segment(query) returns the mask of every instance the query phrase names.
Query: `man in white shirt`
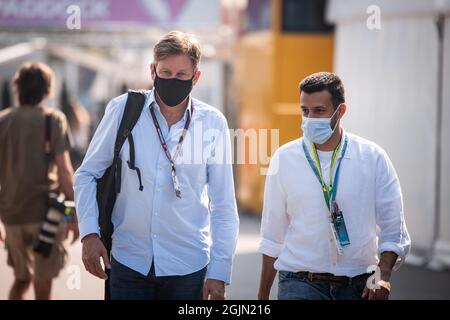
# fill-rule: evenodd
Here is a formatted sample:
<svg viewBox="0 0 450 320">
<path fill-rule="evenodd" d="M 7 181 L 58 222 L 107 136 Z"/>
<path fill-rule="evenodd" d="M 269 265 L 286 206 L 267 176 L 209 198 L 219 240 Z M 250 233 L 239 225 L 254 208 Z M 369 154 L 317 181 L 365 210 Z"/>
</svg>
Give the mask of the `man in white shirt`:
<svg viewBox="0 0 450 320">
<path fill-rule="evenodd" d="M 344 88 L 338 76 L 332 73 L 322 72 L 308 76 L 300 84 L 300 95 L 303 137 L 290 142 L 278 149 L 272 158 L 266 181 L 259 251 L 263 257 L 258 299 L 268 299 L 275 274 L 279 271 L 278 299 L 313 299 L 317 300 L 354 299 L 388 299 L 390 291 L 390 279 L 392 271 L 397 269 L 410 251 L 410 238 L 404 221 L 402 197 L 399 180 L 391 162 L 384 150 L 374 143 L 344 131 L 340 121 L 346 112 Z M 371 277 L 369 271 L 377 270 Z"/>
<path fill-rule="evenodd" d="M 106 112 L 92 140 L 82 165 L 75 174 L 75 196 L 83 247 L 83 262 L 88 271 L 99 278 L 106 279 L 106 274 L 100 263 L 100 256 L 106 267 L 110 268 L 110 299 L 225 299 L 225 284 L 230 284 L 232 263 L 237 241 L 238 221 L 232 170 L 230 138 L 226 119 L 217 109 L 191 97 L 190 93 L 200 76 L 198 65 L 200 58 L 200 48 L 194 37 L 175 30 L 165 35 L 154 47 L 154 61 L 151 66 L 151 75 L 154 81 L 154 89 L 146 93 L 146 100 L 140 117 L 132 131 L 135 154 L 134 161 L 129 158 L 130 143 L 126 140 L 121 151 L 121 189 L 117 196 L 112 215 L 114 230 L 112 237 L 112 258 L 110 263 L 107 252 L 99 237 L 98 211 L 96 196 L 96 179 L 100 178 L 113 161 L 114 144 L 127 98 L 126 94 L 113 99 L 106 108 Z M 135 167 L 127 165 L 129 159 L 135 163 Z"/>
</svg>

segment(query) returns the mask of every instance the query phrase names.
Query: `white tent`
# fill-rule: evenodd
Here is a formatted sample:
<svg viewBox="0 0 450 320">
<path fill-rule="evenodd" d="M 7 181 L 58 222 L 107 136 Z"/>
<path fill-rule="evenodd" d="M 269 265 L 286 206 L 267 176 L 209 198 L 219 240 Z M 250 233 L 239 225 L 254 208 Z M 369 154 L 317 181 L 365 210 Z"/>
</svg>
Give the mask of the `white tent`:
<svg viewBox="0 0 450 320">
<path fill-rule="evenodd" d="M 406 222 L 412 238 L 413 255 L 409 261 L 428 265 L 437 268 L 450 266 L 450 75 L 450 1 L 412 0 L 329 0 L 328 19 L 336 25 L 335 41 L 335 69 L 345 84 L 348 112 L 344 125 L 348 130 L 374 141 L 384 148 L 390 155 L 401 181 L 404 197 Z"/>
</svg>

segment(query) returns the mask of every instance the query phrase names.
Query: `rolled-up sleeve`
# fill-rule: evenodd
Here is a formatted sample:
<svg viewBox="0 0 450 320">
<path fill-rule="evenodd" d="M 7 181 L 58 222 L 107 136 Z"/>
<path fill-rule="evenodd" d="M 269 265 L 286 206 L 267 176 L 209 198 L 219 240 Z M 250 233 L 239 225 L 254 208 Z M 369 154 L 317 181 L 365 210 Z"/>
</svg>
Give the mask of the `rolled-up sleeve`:
<svg viewBox="0 0 450 320">
<path fill-rule="evenodd" d="M 390 251 L 395 253 L 399 256 L 393 270 L 398 269 L 409 253 L 411 244 L 410 237 L 406 227 L 404 215 L 402 193 L 399 180 L 393 165 L 385 152 L 381 150 L 380 155 L 377 160 L 375 203 L 376 216 L 376 220 L 378 228 L 378 250 L 379 254 Z"/>
<path fill-rule="evenodd" d="M 289 219 L 286 210 L 286 193 L 280 181 L 280 163 L 279 152 L 276 152 L 271 160 L 266 178 L 264 196 L 264 201 L 261 226 L 260 239 L 260 243 L 258 248 L 258 252 L 275 258 L 279 256 L 284 246 L 284 241 L 286 232 L 289 225 Z"/>
<path fill-rule="evenodd" d="M 220 280 L 224 281 L 227 285 L 231 283 L 232 264 L 236 248 L 239 225 L 239 221 L 235 196 L 232 161 L 230 136 L 226 119 L 221 114 L 217 119 L 217 134 L 215 146 L 212 150 L 213 157 L 211 157 L 207 166 L 208 186 L 208 193 L 210 200 L 211 222 L 211 234 L 212 240 L 210 261 L 207 273 L 207 278 Z"/>
<path fill-rule="evenodd" d="M 74 185 L 75 201 L 81 239 L 87 235 L 94 233 L 99 234 L 99 227 L 98 218 L 99 214 L 96 196 L 96 191 L 97 185 L 96 180 L 102 176 L 108 167 L 112 164 L 115 141 L 119 124 L 123 111 L 126 98 L 123 95 L 110 101 L 106 108 L 105 113 L 96 131 L 90 144 L 82 164 L 75 173 Z"/>
</svg>

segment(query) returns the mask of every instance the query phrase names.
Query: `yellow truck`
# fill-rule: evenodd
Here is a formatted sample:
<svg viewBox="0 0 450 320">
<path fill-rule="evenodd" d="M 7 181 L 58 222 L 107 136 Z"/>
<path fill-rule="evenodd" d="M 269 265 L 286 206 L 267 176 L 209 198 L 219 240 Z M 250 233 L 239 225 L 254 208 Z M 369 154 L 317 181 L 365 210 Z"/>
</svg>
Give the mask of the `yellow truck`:
<svg viewBox="0 0 450 320">
<path fill-rule="evenodd" d="M 253 161 L 251 153 L 255 151 L 249 143 L 236 143 L 236 153 L 245 155 L 245 163 L 236 165 L 237 197 L 240 210 L 255 214 L 261 214 L 265 179 L 265 170 L 268 166 L 268 157 L 274 153 L 273 146 L 281 145 L 302 135 L 298 87 L 299 81 L 309 74 L 320 71 L 333 71 L 333 27 L 325 22 L 326 1 L 318 0 L 249 0 L 245 15 L 247 28 L 240 37 L 236 72 L 239 102 L 238 113 L 239 127 L 245 131 L 252 130 L 268 129 L 268 139 L 264 139 L 264 135 L 259 134 L 257 161 Z M 271 129 L 279 130 L 271 134 Z"/>
</svg>

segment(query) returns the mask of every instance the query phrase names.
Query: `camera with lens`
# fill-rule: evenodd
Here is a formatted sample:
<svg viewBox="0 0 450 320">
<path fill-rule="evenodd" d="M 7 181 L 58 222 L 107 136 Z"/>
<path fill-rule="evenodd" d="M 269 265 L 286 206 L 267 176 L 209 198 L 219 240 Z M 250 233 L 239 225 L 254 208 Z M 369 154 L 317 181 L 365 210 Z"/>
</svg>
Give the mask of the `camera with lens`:
<svg viewBox="0 0 450 320">
<path fill-rule="evenodd" d="M 48 209 L 47 214 L 41 228 L 40 232 L 38 236 L 38 240 L 34 248 L 35 252 L 40 254 L 45 257 L 49 257 L 56 238 L 56 235 L 59 229 L 61 223 L 70 219 L 73 206 L 73 201 L 66 201 L 64 195 L 60 194 L 55 194 L 53 193 L 49 195 L 48 202 Z"/>
</svg>

